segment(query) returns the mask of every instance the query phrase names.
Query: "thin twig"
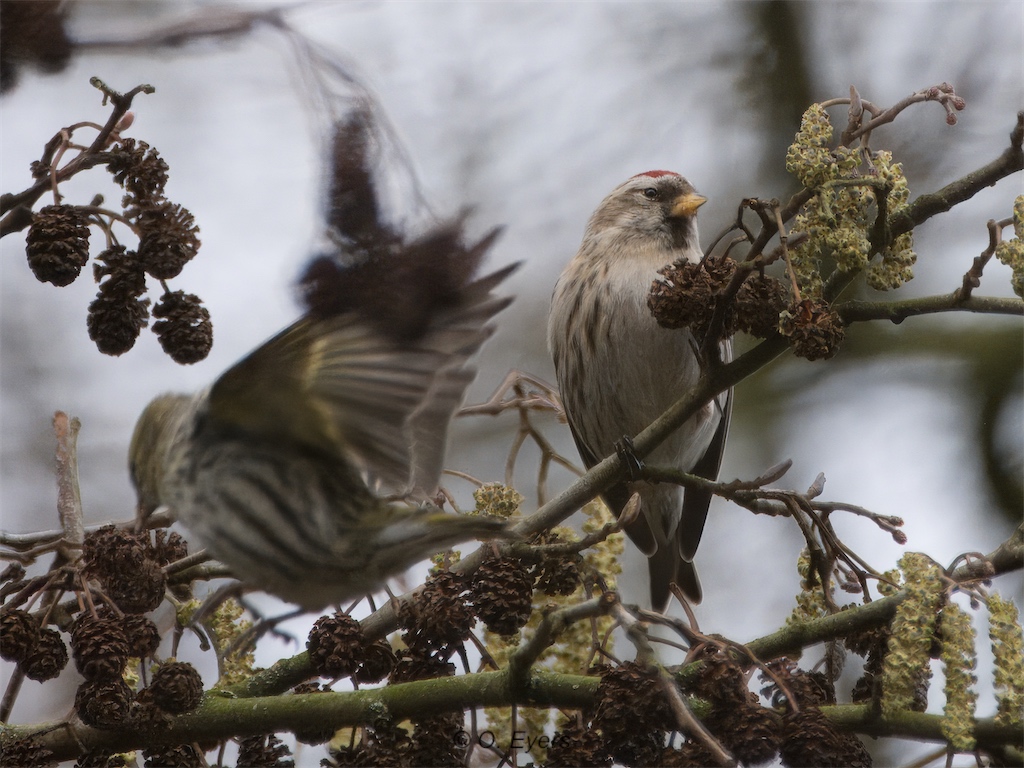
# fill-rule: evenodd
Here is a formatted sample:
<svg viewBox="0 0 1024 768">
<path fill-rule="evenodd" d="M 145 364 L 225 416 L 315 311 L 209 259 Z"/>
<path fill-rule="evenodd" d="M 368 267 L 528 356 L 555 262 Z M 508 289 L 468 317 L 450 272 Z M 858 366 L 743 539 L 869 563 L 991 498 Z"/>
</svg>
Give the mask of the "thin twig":
<svg viewBox="0 0 1024 768">
<path fill-rule="evenodd" d="M 983 271 L 985 267 L 994 254 L 1002 239 L 1002 229 L 1014 223 L 1011 217 L 1001 221 L 989 220 L 986 224 L 989 236 L 989 244 L 979 256 L 974 258 L 971 268 L 964 274 L 961 287 L 954 292 L 954 297 L 962 301 L 970 298 L 974 288 L 979 287 Z"/>
<path fill-rule="evenodd" d="M 76 445 L 81 423 L 77 417 L 69 419 L 66 413 L 57 410 L 52 423 L 57 440 L 56 459 L 56 470 L 58 490 L 57 499 L 57 509 L 62 531 L 60 553 L 68 562 L 76 559 L 81 551 L 85 536 L 81 495 L 79 483 Z"/>
</svg>

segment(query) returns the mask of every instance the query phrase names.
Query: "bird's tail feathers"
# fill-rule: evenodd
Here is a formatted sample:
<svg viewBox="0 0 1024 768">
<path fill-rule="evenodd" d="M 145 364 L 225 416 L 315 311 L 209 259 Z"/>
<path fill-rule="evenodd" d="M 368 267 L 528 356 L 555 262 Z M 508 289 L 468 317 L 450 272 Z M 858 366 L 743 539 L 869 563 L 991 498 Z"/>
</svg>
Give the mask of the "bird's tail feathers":
<svg viewBox="0 0 1024 768">
<path fill-rule="evenodd" d="M 674 547 L 669 545 L 663 545 L 648 559 L 652 610 L 659 612 L 665 612 L 671 597 L 670 583 L 675 583 L 690 602 L 696 604 L 702 601 L 702 590 L 696 570 L 693 564 L 680 558 Z"/>
</svg>

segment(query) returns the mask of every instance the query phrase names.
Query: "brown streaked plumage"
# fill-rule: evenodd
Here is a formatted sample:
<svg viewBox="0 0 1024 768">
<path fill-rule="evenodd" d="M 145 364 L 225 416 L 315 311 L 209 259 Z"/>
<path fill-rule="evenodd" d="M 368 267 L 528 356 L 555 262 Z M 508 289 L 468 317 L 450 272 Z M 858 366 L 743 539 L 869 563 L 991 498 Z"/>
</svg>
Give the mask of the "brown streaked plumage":
<svg viewBox="0 0 1024 768">
<path fill-rule="evenodd" d="M 549 318 L 548 339 L 566 415 L 581 457 L 588 468 L 614 452 L 617 441 L 638 434 L 695 384 L 700 374 L 696 341 L 688 330 L 669 330 L 659 327 L 647 308 L 647 294 L 659 268 L 683 258 L 695 263 L 702 257 L 694 214 L 705 201 L 681 175 L 666 171 L 650 171 L 633 177 L 611 192 L 592 215 L 579 250 L 556 283 Z M 702 591 L 692 561 L 702 534 L 711 495 L 674 486 L 624 482 L 609 489 L 603 498 L 617 515 L 635 490 L 640 492 L 642 515 L 625 529 L 631 540 L 649 557 L 652 608 L 664 611 L 670 598 L 669 583 L 676 582 L 690 600 L 700 602 Z M 715 479 L 720 466 L 731 409 L 731 390 L 710 403 L 646 458 L 649 464 L 671 466 Z M 725 357 L 732 355 L 728 341 L 722 346 Z"/>
</svg>

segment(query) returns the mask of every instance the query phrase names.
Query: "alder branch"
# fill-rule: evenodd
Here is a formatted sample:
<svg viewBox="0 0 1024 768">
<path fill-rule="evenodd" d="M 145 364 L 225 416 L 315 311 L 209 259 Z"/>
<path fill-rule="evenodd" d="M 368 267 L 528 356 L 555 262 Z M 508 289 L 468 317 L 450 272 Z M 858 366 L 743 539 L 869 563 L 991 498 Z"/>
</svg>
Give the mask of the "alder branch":
<svg viewBox="0 0 1024 768">
<path fill-rule="evenodd" d="M 874 737 L 891 736 L 941 743 L 947 739 L 942 732 L 943 716 L 909 711 L 903 711 L 891 716 L 883 716 L 867 704 L 822 706 L 822 711 L 832 722 L 843 730 Z M 1021 735 L 1019 726 L 1000 725 L 992 718 L 983 718 L 976 721 L 974 732 L 979 748 L 997 748 L 1019 744 Z"/>
<path fill-rule="evenodd" d="M 196 712 L 174 718 L 164 728 L 99 730 L 76 723 L 53 722 L 38 726 L 0 726 L 0 738 L 24 738 L 34 735 L 39 744 L 53 753 L 55 760 L 72 760 L 86 750 L 99 749 L 121 752 L 164 745 L 220 740 L 264 733 L 307 729 L 312 722 L 331 728 L 357 727 L 378 718 L 385 711 L 396 721 L 463 709 L 472 706 L 557 706 L 572 710 L 593 705 L 600 679 L 594 676 L 536 673 L 529 680 L 530 695 L 515 695 L 504 670 L 428 680 L 363 691 L 315 693 L 241 700 L 208 697 Z M 873 736 L 902 737 L 944 744 L 941 715 L 905 711 L 886 717 L 859 703 L 821 707 L 824 715 L 842 730 Z M 993 718 L 978 719 L 974 730 L 980 747 L 995 748 L 1013 745 L 1020 739 L 1018 727 L 997 724 Z M 699 700 L 690 700 L 696 714 L 706 711 Z"/>
<path fill-rule="evenodd" d="M 935 215 L 948 211 L 956 205 L 969 199 L 979 192 L 1014 173 L 1024 170 L 1024 110 L 1017 113 L 1016 125 L 1010 134 L 1010 145 L 997 159 L 932 193 L 919 196 L 906 207 L 889 218 L 889 228 L 892 238 L 911 230 Z"/>
<path fill-rule="evenodd" d="M 821 618 L 789 625 L 775 632 L 747 643 L 745 647 L 758 658 L 764 660 L 796 654 L 813 645 L 886 625 L 891 621 L 899 604 L 907 597 L 904 589 L 895 594 Z M 980 579 L 986 579 L 1024 569 L 1024 524 L 994 551 L 978 561 L 973 561 L 958 568 L 951 574 L 951 579 L 958 583 L 966 583 Z"/>
<path fill-rule="evenodd" d="M 58 483 L 58 515 L 63 533 L 61 551 L 64 558 L 71 559 L 75 556 L 75 552 L 67 550 L 80 550 L 84 541 L 84 530 L 81 494 L 79 484 L 77 449 L 77 438 L 82 424 L 77 417 L 69 419 L 66 413 L 58 411 L 54 414 L 53 427 L 57 439 L 56 462 L 56 471 Z"/>
<path fill-rule="evenodd" d="M 920 195 L 897 213 L 890 216 L 887 221 L 890 240 L 910 230 L 934 216 L 948 211 L 1001 180 L 1024 169 L 1024 111 L 1017 112 L 1017 121 L 1010 135 L 1010 144 L 999 157 L 981 168 L 969 173 L 934 192 Z M 823 294 L 828 301 L 836 298 L 852 283 L 860 272 L 836 270 L 826 279 Z"/>
<path fill-rule="evenodd" d="M 804 493 L 786 489 L 764 488 L 767 484 L 779 478 L 783 473 L 773 468 L 754 481 L 741 481 L 717 482 L 672 468 L 643 467 L 642 475 L 645 480 L 655 483 L 665 482 L 712 493 L 757 514 L 776 516 L 793 516 L 794 504 L 806 512 L 820 513 L 822 518 L 813 520 L 816 528 L 828 527 L 823 518 L 834 512 L 848 512 L 867 519 L 889 534 L 900 544 L 906 543 L 906 537 L 901 529 L 903 522 L 902 518 L 872 512 L 860 506 L 844 502 L 824 501 L 815 499 L 823 489 L 825 475 L 819 475 L 821 486 Z M 836 539 L 829 542 L 830 548 L 841 545 Z M 834 539 L 830 531 L 826 530 L 824 534 Z M 790 462 L 779 466 L 788 469 Z"/>
<path fill-rule="evenodd" d="M 855 87 L 851 86 L 849 98 L 837 98 L 823 102 L 822 106 L 827 107 L 842 104 L 849 104 L 849 124 L 842 134 L 842 144 L 847 147 L 856 139 L 862 136 L 867 137 L 876 128 L 894 121 L 899 114 L 914 104 L 930 101 L 938 102 L 946 111 L 948 124 L 953 125 L 957 122 L 955 112 L 964 109 L 964 100 L 957 96 L 952 86 L 945 82 L 938 85 L 928 87 L 909 95 L 887 109 L 882 109 L 868 101 L 861 98 Z M 867 122 L 863 122 L 863 112 L 867 112 L 872 116 Z"/>
<path fill-rule="evenodd" d="M 834 306 L 844 324 L 874 320 L 888 320 L 897 324 L 910 317 L 949 312 L 962 311 L 980 314 L 1018 316 L 1024 316 L 1024 301 L 1018 298 L 985 297 L 969 296 L 962 299 L 959 290 L 953 293 L 892 301 L 873 301 L 851 300 L 838 303 Z"/>
<path fill-rule="evenodd" d="M 49 174 L 18 194 L 6 193 L 0 196 L 0 214 L 6 214 L 0 221 L 0 238 L 29 226 L 32 220 L 31 216 L 26 217 L 21 210 L 34 204 L 45 192 L 53 187 L 54 181 L 59 184 L 82 171 L 107 162 L 109 158 L 102 152 L 116 131 L 121 120 L 129 110 L 135 96 L 139 93 L 153 94 L 156 90 L 150 85 L 140 85 L 123 94 L 112 91 L 95 76 L 90 82 L 104 93 L 104 104 L 109 98 L 113 108 L 110 116 L 89 147 L 81 152 L 64 166 L 53 170 L 53 177 Z M 55 146 L 54 141 L 62 138 L 62 131 L 46 147 Z"/>
<path fill-rule="evenodd" d="M 520 646 L 510 657 L 508 669 L 514 685 L 523 690 L 528 689 L 531 669 L 547 648 L 554 644 L 560 634 L 568 627 L 577 621 L 593 618 L 606 614 L 615 600 L 606 594 L 596 598 L 552 612 L 543 618 L 531 638 Z"/>
<path fill-rule="evenodd" d="M 1014 223 L 1011 217 L 1000 221 L 991 219 L 986 223 L 989 235 L 989 244 L 981 254 L 973 259 L 971 268 L 964 274 L 961 287 L 953 293 L 962 301 L 968 299 L 975 288 L 979 287 L 984 268 L 994 255 L 998 246 L 1002 241 L 1002 229 Z"/>
<path fill-rule="evenodd" d="M 59 546 L 65 534 L 63 530 L 50 530 L 25 533 L 14 533 L 0 530 L 0 547 L 9 547 L 9 552 L 0 551 L 0 559 L 17 559 L 20 555 L 40 549 L 50 551 Z M 146 530 L 170 527 L 174 521 L 164 507 L 146 517 Z M 134 519 L 128 520 L 90 524 L 83 528 L 84 533 L 88 534 L 110 525 L 114 525 L 119 528 L 133 529 L 138 522 Z"/>
<path fill-rule="evenodd" d="M 230 737 L 306 729 L 314 722 L 334 729 L 371 723 L 385 711 L 397 722 L 405 719 L 431 717 L 441 712 L 460 711 L 470 707 L 522 705 L 580 708 L 593 701 L 600 677 L 533 673 L 524 693 L 512 684 L 508 670 L 418 681 L 365 690 L 239 699 L 208 694 L 197 711 L 176 717 L 162 727 L 132 727 L 113 730 L 99 730 L 76 722 L 0 728 L 0 738 L 29 736 L 33 734 L 58 760 L 73 759 L 84 750 L 100 748 L 120 752 L 152 746 L 222 740 Z"/>
</svg>

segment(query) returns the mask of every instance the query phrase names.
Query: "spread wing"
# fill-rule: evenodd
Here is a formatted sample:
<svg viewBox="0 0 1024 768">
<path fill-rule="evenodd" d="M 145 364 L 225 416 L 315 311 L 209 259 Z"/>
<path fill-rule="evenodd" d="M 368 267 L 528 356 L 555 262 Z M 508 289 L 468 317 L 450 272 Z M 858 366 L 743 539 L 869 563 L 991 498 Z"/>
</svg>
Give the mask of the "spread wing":
<svg viewBox="0 0 1024 768">
<path fill-rule="evenodd" d="M 509 267 L 465 286 L 463 300 L 436 312 L 414 340 L 395 339 L 361 313 L 351 311 L 323 319 L 303 318 L 254 351 L 224 374 L 210 390 L 208 414 L 212 426 L 266 440 L 301 446 L 339 460 L 355 460 L 363 469 L 398 493 L 415 488 L 432 493 L 440 476 L 449 423 L 475 373 L 466 363 L 494 330 L 487 322 L 511 300 L 494 296 L 491 290 L 512 271 Z"/>
</svg>

